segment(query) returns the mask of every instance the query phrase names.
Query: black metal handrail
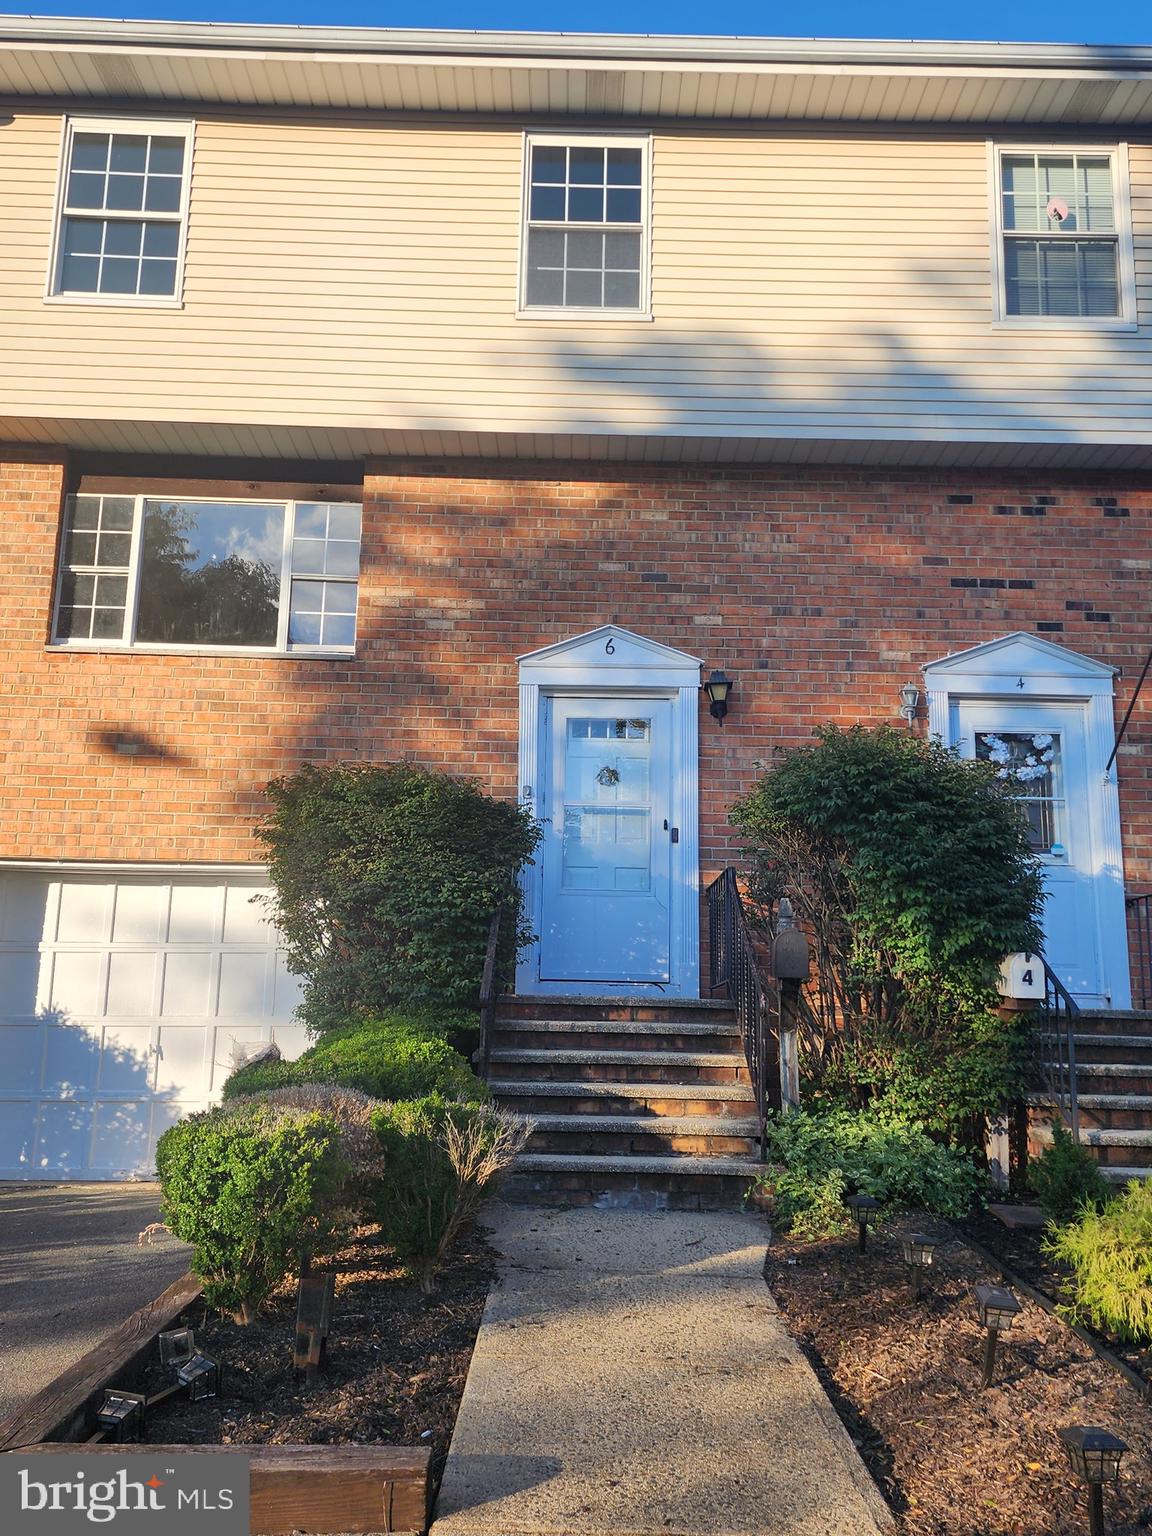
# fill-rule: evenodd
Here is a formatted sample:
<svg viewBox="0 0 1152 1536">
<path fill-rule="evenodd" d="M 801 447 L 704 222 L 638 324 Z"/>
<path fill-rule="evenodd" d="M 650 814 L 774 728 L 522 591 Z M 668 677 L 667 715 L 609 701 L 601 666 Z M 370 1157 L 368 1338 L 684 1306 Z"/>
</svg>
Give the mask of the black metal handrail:
<svg viewBox="0 0 1152 1536">
<path fill-rule="evenodd" d="M 1044 1065 L 1049 1087 L 1059 1114 L 1065 1121 L 1074 1141 L 1079 1142 L 1079 1109 L 1075 1037 L 1077 1032 L 1080 1013 L 1078 1004 L 1043 957 L 1037 956 L 1043 967 L 1045 983 L 1045 995 L 1040 1007 L 1045 1045 Z"/>
<path fill-rule="evenodd" d="M 487 1080 L 489 1071 L 491 1042 L 495 1027 L 497 996 L 496 973 L 503 911 L 498 907 L 491 916 L 483 969 L 479 1001 L 480 1035 L 476 1059 L 478 1074 L 482 1080 Z"/>
<path fill-rule="evenodd" d="M 1125 903 L 1130 938 L 1133 943 L 1133 971 L 1135 983 L 1133 998 L 1134 1006 L 1143 1010 L 1152 1009 L 1152 892 L 1126 897 Z"/>
<path fill-rule="evenodd" d="M 711 991 L 725 988 L 734 1005 L 754 1092 L 758 1117 L 763 1124 L 769 1109 L 781 1108 L 779 1045 L 779 992 L 765 978 L 758 963 L 749 925 L 740 895 L 736 871 L 729 866 L 707 887 L 709 938 L 709 979 Z"/>
</svg>

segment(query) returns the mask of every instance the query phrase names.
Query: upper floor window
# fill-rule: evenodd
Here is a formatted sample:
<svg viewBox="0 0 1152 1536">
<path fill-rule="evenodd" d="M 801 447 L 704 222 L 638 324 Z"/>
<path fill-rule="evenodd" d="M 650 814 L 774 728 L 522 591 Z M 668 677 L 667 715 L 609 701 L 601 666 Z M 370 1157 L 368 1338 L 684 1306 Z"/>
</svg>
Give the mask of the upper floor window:
<svg viewBox="0 0 1152 1536">
<path fill-rule="evenodd" d="M 178 300 L 181 286 L 192 136 L 192 124 L 69 119 L 66 128 L 55 242 L 49 296 L 121 302 Z"/>
<path fill-rule="evenodd" d="M 525 185 L 525 223 L 522 262 L 521 312 L 574 312 L 600 316 L 645 314 L 648 309 L 648 141 L 642 138 L 529 135 L 526 146 Z"/>
<path fill-rule="evenodd" d="M 361 514 L 359 505 L 342 503 L 250 502 L 80 494 L 68 501 L 54 628 L 55 642 L 99 646 L 252 648 L 273 651 L 354 651 Z"/>
<path fill-rule="evenodd" d="M 1131 258 L 1127 237 L 1126 183 L 1122 175 L 1121 150 L 1041 150 L 1005 147 L 998 150 L 997 159 L 1002 318 L 1085 322 L 1130 320 L 1133 316 Z"/>
</svg>

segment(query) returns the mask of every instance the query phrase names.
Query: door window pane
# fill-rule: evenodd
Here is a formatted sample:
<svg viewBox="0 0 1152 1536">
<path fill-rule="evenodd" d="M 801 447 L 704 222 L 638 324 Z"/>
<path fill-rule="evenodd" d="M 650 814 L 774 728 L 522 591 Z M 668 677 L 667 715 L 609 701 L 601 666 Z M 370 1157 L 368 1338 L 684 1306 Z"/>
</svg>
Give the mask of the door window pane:
<svg viewBox="0 0 1152 1536">
<path fill-rule="evenodd" d="M 1064 796 L 1061 739 L 1057 733 L 1035 732 L 978 732 L 976 739 L 976 757 L 995 766 L 996 775 L 1018 801 L 1027 821 L 1029 840 L 1035 853 L 1050 853 L 1065 842 L 1064 829 L 1066 806 Z"/>
</svg>

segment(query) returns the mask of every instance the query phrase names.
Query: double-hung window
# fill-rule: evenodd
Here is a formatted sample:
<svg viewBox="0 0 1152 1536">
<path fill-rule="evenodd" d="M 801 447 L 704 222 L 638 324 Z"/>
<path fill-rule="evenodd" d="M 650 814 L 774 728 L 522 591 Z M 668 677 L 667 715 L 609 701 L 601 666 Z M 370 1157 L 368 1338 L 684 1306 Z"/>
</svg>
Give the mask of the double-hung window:
<svg viewBox="0 0 1152 1536">
<path fill-rule="evenodd" d="M 1122 148 L 1072 150 L 999 147 L 996 154 L 1000 311 L 1002 319 L 1085 323 L 1123 323 L 1133 319 L 1133 284 Z"/>
<path fill-rule="evenodd" d="M 649 146 L 646 138 L 529 135 L 526 143 L 523 246 L 520 309 L 522 314 L 572 314 L 610 318 L 648 314 L 648 250 Z"/>
<path fill-rule="evenodd" d="M 350 653 L 354 650 L 360 544 L 360 507 L 356 504 L 294 501 L 234 501 L 167 497 L 79 494 L 68 501 L 54 627 L 55 643 L 91 647 L 218 648 L 283 652 Z"/>
<path fill-rule="evenodd" d="M 123 303 L 178 301 L 181 291 L 192 140 L 192 124 L 126 120 L 70 119 L 66 126 L 49 297 Z"/>
</svg>

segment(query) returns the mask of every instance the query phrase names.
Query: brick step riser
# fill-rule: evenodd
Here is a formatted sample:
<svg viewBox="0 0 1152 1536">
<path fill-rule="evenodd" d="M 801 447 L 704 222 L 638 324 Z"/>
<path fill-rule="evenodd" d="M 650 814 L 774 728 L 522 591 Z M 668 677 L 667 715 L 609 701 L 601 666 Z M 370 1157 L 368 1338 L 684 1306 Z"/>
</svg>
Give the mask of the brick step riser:
<svg viewBox="0 0 1152 1536">
<path fill-rule="evenodd" d="M 588 1097 L 561 1097 L 534 1092 L 532 1084 L 525 1082 L 523 1094 L 500 1093 L 496 1098 L 500 1106 L 518 1113 L 533 1115 L 553 1114 L 601 1116 L 630 1116 L 651 1115 L 653 1119 L 686 1117 L 747 1118 L 753 1108 L 746 1099 L 724 1099 L 722 1092 L 707 1100 L 649 1096 L 638 1098 L 617 1099 L 607 1095 L 597 1096 L 591 1087 Z"/>
<path fill-rule="evenodd" d="M 733 1210 L 741 1208 L 749 1180 L 741 1177 L 703 1175 L 602 1173 L 586 1172 L 570 1174 L 531 1172 L 510 1174 L 501 1187 L 502 1198 L 514 1203 L 646 1211 L 677 1210 Z"/>
<path fill-rule="evenodd" d="M 615 1021 L 634 1022 L 650 1022 L 657 1026 L 708 1019 L 718 1021 L 735 1021 L 734 1011 L 728 1008 L 702 1008 L 673 1003 L 606 1003 L 594 1006 L 575 1004 L 565 999 L 505 998 L 500 1001 L 497 1011 L 497 1022 L 503 1019 L 543 1019 L 566 1021 L 587 1019 L 608 1023 Z"/>
<path fill-rule="evenodd" d="M 693 1067 L 689 1065 L 636 1063 L 632 1064 L 550 1062 L 544 1061 L 536 1063 L 508 1062 L 495 1063 L 503 1080 L 522 1082 L 605 1082 L 709 1085 L 750 1084 L 750 1076 L 746 1065 L 741 1058 L 734 1058 L 732 1066 Z"/>
<path fill-rule="evenodd" d="M 545 1130 L 535 1132 L 528 1147 L 531 1152 L 601 1156 L 639 1155 L 643 1156 L 678 1155 L 711 1157 L 757 1157 L 758 1149 L 755 1138 L 748 1136 L 725 1136 L 722 1131 L 704 1134 L 665 1134 L 630 1131 L 619 1133 L 598 1130 L 585 1132 Z"/>
<path fill-rule="evenodd" d="M 550 1049 L 583 1049 L 596 1051 L 610 1049 L 696 1052 L 705 1051 L 710 1054 L 731 1054 L 738 1062 L 744 1059 L 739 1036 L 685 1035 L 655 1031 L 643 1034 L 623 1033 L 612 1030 L 611 1025 L 561 1035 L 541 1031 L 507 1030 L 498 1024 L 492 1041 L 493 1049 L 545 1050 Z"/>
<path fill-rule="evenodd" d="M 1120 1064 L 1145 1071 L 1152 1077 L 1152 1037 L 1144 1044 L 1137 1046 L 1126 1045 L 1122 1046 L 1110 1045 L 1105 1038 L 1101 1037 L 1099 1044 L 1076 1044 L 1076 1058 L 1078 1065 L 1101 1063 Z"/>
<path fill-rule="evenodd" d="M 1152 1018 L 1140 1016 L 1098 1017 L 1088 1014 L 1081 1014 L 1075 1021 L 1075 1034 L 1147 1036 L 1152 1040 Z"/>
<path fill-rule="evenodd" d="M 1079 1114 L 1080 1124 L 1085 1129 L 1145 1130 L 1152 1131 L 1152 1114 L 1149 1110 L 1085 1106 L 1081 1104 Z M 1049 1116 L 1037 1108 L 1032 1111 L 1033 1117 L 1041 1123 L 1049 1123 Z"/>
</svg>

